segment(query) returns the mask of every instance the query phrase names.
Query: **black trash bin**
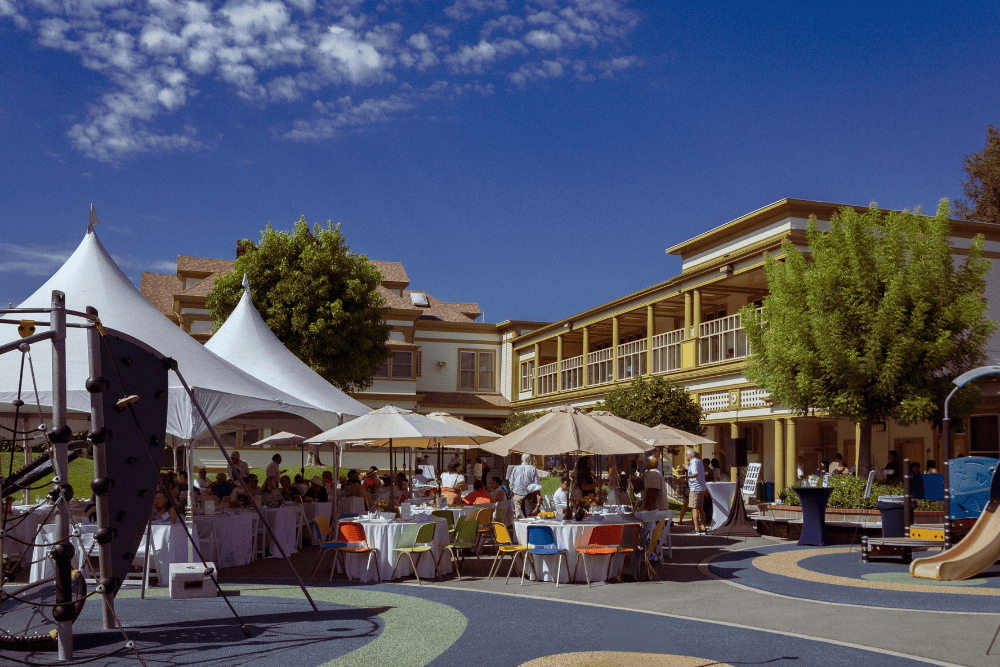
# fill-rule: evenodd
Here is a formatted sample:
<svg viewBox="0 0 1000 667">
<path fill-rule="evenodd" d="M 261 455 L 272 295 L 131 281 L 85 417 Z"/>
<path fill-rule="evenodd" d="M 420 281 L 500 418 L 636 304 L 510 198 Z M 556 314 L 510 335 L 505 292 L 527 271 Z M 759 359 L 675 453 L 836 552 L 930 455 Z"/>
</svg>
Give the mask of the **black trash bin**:
<svg viewBox="0 0 1000 667">
<path fill-rule="evenodd" d="M 882 537 L 905 537 L 904 518 L 904 496 L 879 496 L 876 508 L 880 511 L 882 524 Z"/>
</svg>

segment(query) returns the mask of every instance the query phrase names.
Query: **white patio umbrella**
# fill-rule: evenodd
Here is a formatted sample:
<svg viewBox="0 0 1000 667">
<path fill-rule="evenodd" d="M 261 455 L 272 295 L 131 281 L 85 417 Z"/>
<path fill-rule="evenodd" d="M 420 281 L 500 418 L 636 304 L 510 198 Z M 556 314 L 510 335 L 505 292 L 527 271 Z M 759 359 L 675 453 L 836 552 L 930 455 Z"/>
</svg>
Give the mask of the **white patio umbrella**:
<svg viewBox="0 0 1000 667">
<path fill-rule="evenodd" d="M 607 424 L 574 407 L 566 405 L 553 408 L 549 413 L 513 432 L 481 447 L 485 450 L 498 455 L 507 456 L 513 451 L 544 456 L 570 454 L 640 454 L 652 448 L 651 444 Z"/>
<path fill-rule="evenodd" d="M 390 447 L 390 460 L 394 443 L 408 446 L 411 441 L 417 443 L 426 443 L 433 439 L 445 446 L 451 446 L 451 442 L 466 443 L 477 435 L 469 430 L 404 409 L 389 405 L 374 411 L 306 440 L 307 443 L 375 441 L 374 443 Z M 390 486 L 390 498 L 394 499 L 394 486 Z M 396 472 L 393 466 L 392 473 Z"/>
</svg>

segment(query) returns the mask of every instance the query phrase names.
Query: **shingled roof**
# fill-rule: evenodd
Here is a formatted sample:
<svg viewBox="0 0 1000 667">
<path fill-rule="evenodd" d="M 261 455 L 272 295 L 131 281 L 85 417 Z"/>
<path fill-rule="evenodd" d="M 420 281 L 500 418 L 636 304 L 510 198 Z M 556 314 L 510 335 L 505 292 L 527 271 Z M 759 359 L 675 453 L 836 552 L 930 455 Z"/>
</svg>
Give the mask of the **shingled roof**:
<svg viewBox="0 0 1000 667">
<path fill-rule="evenodd" d="M 173 315 L 174 295 L 183 289 L 183 282 L 175 274 L 163 274 L 143 272 L 141 276 L 140 291 L 159 311 L 168 316 Z"/>
<path fill-rule="evenodd" d="M 369 260 L 383 275 L 383 283 L 397 288 L 402 289 L 409 285 L 409 279 L 401 262 L 396 262 L 377 260 Z"/>
<path fill-rule="evenodd" d="M 214 273 L 227 273 L 233 270 L 235 264 L 235 260 L 218 259 L 208 258 L 183 256 L 177 255 L 177 269 L 178 273 L 184 272 L 203 273 L 211 274 Z"/>
</svg>

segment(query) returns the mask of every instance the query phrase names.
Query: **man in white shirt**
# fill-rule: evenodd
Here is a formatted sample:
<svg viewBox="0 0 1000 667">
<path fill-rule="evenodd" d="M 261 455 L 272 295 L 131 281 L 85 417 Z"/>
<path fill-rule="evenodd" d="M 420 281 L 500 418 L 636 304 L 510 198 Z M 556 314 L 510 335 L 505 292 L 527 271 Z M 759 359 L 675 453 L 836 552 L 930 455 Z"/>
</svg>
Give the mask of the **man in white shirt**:
<svg viewBox="0 0 1000 667">
<path fill-rule="evenodd" d="M 525 453 L 522 457 L 522 464 L 511 468 L 509 477 L 511 492 L 517 518 L 523 518 L 527 516 L 525 505 L 525 498 L 530 492 L 528 487 L 532 485 L 540 485 L 540 479 L 536 468 L 530 463 L 532 455 Z"/>
<path fill-rule="evenodd" d="M 280 465 L 282 461 L 282 458 L 280 454 L 274 454 L 272 457 L 272 461 L 266 468 L 265 478 L 274 478 L 276 483 L 279 481 L 281 475 L 287 471 L 285 470 L 281 470 Z"/>
<path fill-rule="evenodd" d="M 553 503 L 567 505 L 569 501 L 569 480 L 567 477 L 563 477 L 561 481 L 561 486 L 552 495 Z"/>
<path fill-rule="evenodd" d="M 232 464 L 228 469 L 228 474 L 231 480 L 242 479 L 244 482 L 248 480 L 250 473 L 250 469 L 249 464 L 245 461 L 241 460 L 241 456 L 239 451 L 234 451 L 231 455 Z"/>
<path fill-rule="evenodd" d="M 648 460 L 648 468 L 643 475 L 643 482 L 644 488 L 642 492 L 642 497 L 643 505 L 645 510 L 664 510 L 668 509 L 668 501 L 666 492 L 665 483 L 662 473 L 658 470 L 659 462 L 657 456 L 650 456 Z"/>
<path fill-rule="evenodd" d="M 681 478 L 688 480 L 689 490 L 688 505 L 691 509 L 695 530 L 694 535 L 706 535 L 706 528 L 704 524 L 704 514 L 702 508 L 707 487 L 705 486 L 706 482 L 704 466 L 694 449 L 687 449 L 686 458 L 688 465 L 687 474 Z"/>
</svg>

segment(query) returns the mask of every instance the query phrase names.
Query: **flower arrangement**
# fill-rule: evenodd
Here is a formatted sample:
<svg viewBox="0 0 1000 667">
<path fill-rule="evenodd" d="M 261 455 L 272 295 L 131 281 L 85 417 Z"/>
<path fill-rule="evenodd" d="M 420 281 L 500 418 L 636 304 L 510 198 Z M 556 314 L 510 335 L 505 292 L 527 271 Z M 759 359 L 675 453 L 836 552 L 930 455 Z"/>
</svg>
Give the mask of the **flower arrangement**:
<svg viewBox="0 0 1000 667">
<path fill-rule="evenodd" d="M 389 499 L 384 498 L 377 501 L 376 508 L 381 512 L 387 512 L 391 511 L 391 505 Z"/>
</svg>

